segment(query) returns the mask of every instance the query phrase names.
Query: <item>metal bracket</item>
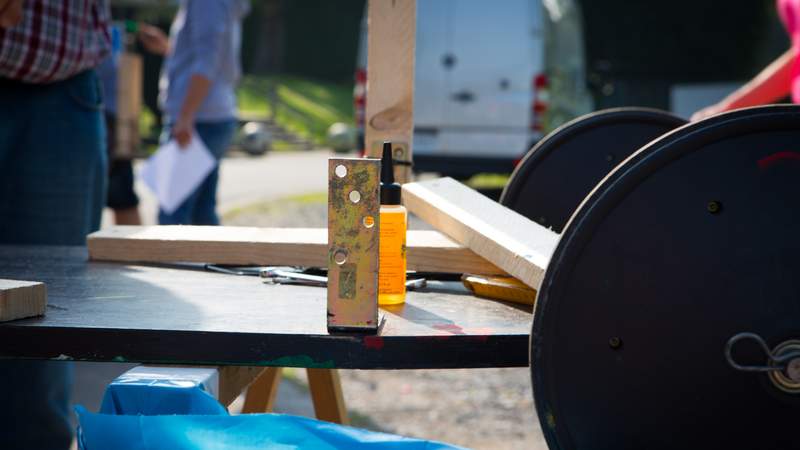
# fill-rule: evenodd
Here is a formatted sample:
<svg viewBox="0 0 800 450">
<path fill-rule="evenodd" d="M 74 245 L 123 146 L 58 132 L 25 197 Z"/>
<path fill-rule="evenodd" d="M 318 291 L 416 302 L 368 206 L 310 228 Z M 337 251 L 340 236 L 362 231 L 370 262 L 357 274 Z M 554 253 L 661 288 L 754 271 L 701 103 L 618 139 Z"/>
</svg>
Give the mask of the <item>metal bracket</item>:
<svg viewBox="0 0 800 450">
<path fill-rule="evenodd" d="M 327 301 L 327 323 L 329 331 L 351 331 L 378 332 L 378 261 L 380 218 L 379 214 L 380 202 L 380 160 L 364 158 L 329 158 L 328 220 L 328 278 Z"/>
</svg>

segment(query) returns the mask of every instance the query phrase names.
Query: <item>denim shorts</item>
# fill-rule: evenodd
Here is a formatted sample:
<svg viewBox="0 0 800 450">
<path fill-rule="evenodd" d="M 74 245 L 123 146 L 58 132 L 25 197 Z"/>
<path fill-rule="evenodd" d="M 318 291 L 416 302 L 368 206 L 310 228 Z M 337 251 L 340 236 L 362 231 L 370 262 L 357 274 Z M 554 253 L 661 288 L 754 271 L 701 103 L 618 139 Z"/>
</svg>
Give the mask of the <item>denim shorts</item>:
<svg viewBox="0 0 800 450">
<path fill-rule="evenodd" d="M 6 80 L 0 81 L 0 243 L 71 245 L 84 245 L 86 233 L 98 229 L 105 198 L 106 168 L 105 127 L 102 115 L 102 96 L 97 78 L 93 71 L 87 71 L 67 80 L 44 85 L 32 85 Z"/>
<path fill-rule="evenodd" d="M 66 80 L 45 85 L 32 85 L 0 79 L 0 244 L 84 245 L 86 234 L 99 227 L 105 192 L 106 168 L 105 131 L 102 116 L 102 99 L 97 78 L 92 70 Z M 72 363 L 56 361 L 1 360 L 0 368 L 0 448 L 51 449 L 68 449 L 72 438 L 69 403 Z M 30 279 L 37 279 L 34 269 Z"/>
</svg>

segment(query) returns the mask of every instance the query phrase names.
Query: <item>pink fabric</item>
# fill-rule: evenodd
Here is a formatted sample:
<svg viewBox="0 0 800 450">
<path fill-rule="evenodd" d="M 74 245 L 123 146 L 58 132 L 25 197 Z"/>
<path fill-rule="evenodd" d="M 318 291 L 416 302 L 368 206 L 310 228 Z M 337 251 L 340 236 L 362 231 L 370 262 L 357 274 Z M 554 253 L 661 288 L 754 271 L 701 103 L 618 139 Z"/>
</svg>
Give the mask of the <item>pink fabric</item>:
<svg viewBox="0 0 800 450">
<path fill-rule="evenodd" d="M 800 0 L 777 0 L 777 4 L 778 12 L 792 42 L 792 46 L 797 54 L 800 54 Z M 792 68 L 792 77 L 791 88 L 792 98 L 794 103 L 800 103 L 800 58 L 796 58 Z"/>
</svg>

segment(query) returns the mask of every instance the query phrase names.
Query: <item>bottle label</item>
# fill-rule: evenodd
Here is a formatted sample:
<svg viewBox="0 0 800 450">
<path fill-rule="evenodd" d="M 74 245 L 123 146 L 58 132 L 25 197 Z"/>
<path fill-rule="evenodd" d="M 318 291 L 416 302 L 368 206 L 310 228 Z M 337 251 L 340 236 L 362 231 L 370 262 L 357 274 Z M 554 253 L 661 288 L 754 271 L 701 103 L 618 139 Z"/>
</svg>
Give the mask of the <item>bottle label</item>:
<svg viewBox="0 0 800 450">
<path fill-rule="evenodd" d="M 405 294 L 406 268 L 406 215 L 402 213 L 383 213 L 380 218 L 379 281 L 379 294 Z"/>
</svg>

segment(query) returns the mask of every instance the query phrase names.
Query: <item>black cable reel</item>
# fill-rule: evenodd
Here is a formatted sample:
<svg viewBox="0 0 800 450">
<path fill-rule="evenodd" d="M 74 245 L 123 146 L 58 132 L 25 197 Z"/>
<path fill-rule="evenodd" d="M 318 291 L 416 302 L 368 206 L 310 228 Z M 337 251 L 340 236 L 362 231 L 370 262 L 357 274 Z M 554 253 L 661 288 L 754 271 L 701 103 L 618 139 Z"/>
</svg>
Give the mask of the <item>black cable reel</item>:
<svg viewBox="0 0 800 450">
<path fill-rule="evenodd" d="M 531 337 L 531 370 L 535 403 L 545 437 L 551 449 L 608 449 L 711 448 L 773 449 L 800 448 L 797 426 L 800 422 L 800 106 L 770 106 L 737 111 L 682 126 L 677 118 L 658 136 L 639 136 L 646 141 L 637 151 L 623 144 L 627 139 L 596 123 L 605 113 L 597 113 L 554 132 L 524 159 L 538 163 L 517 168 L 503 196 L 503 203 L 563 233 L 538 292 Z M 606 153 L 614 153 L 617 166 L 600 171 Z M 570 157 L 547 160 L 562 152 Z M 533 186 L 547 194 L 532 195 Z M 571 203 L 574 213 L 563 212 Z M 549 144 L 549 151 L 534 155 Z"/>
</svg>

